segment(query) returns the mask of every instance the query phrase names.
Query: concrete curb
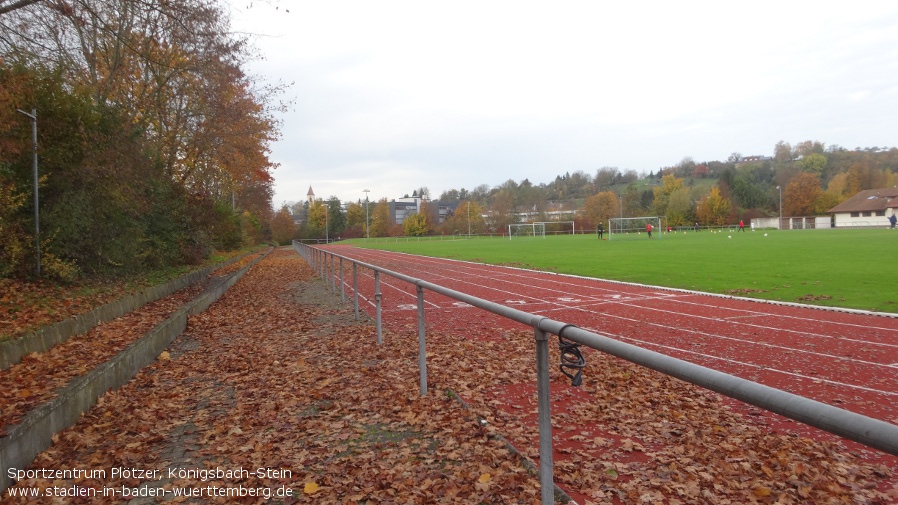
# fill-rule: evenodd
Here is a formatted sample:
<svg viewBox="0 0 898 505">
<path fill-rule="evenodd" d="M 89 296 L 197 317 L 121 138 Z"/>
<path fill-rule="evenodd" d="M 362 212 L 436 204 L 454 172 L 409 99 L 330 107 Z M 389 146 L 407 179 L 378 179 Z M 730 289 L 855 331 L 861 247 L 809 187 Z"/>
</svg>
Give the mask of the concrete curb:
<svg viewBox="0 0 898 505">
<path fill-rule="evenodd" d="M 33 352 L 44 352 L 75 335 L 85 333 L 102 322 L 114 319 L 195 283 L 209 275 L 213 271 L 239 260 L 240 256 L 169 281 L 163 284 L 151 287 L 139 293 L 129 295 L 96 308 L 90 311 L 59 322 L 18 338 L 0 341 L 0 370 L 4 370 L 21 361 L 22 357 Z"/>
<path fill-rule="evenodd" d="M 158 325 L 147 334 L 107 361 L 99 365 L 86 374 L 73 380 L 59 391 L 56 397 L 29 412 L 21 423 L 9 429 L 6 436 L 0 439 L 0 494 L 13 483 L 8 474 L 9 468 L 25 469 L 39 453 L 52 445 L 52 436 L 66 428 L 75 424 L 81 415 L 92 407 L 100 396 L 110 389 L 119 387 L 130 380 L 144 367 L 149 364 L 185 330 L 189 316 L 201 313 L 219 298 L 253 266 L 269 254 L 274 249 L 270 249 L 246 266 L 222 279 L 193 300 L 180 308 L 170 317 Z"/>
</svg>

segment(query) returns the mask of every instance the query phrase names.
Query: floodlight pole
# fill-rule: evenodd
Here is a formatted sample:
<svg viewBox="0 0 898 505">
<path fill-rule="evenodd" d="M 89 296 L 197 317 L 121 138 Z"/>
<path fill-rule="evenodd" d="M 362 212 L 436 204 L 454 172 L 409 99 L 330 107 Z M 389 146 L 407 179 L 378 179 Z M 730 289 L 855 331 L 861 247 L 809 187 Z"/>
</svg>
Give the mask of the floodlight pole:
<svg viewBox="0 0 898 505">
<path fill-rule="evenodd" d="M 776 187 L 779 192 L 779 216 L 778 229 L 782 229 L 782 189 L 780 185 L 776 186 Z"/>
<path fill-rule="evenodd" d="M 362 191 L 366 193 L 366 239 L 370 239 L 370 232 L 369 227 L 370 229 L 369 214 L 369 203 L 368 194 L 370 190 L 366 189 Z"/>
<path fill-rule="evenodd" d="M 471 226 L 470 209 L 471 203 L 469 200 L 467 203 L 467 211 L 468 231 L 468 236 L 470 239 L 471 231 Z"/>
<path fill-rule="evenodd" d="M 37 111 L 34 107 L 30 113 L 17 108 L 17 111 L 30 118 L 32 122 L 33 166 L 33 181 L 34 203 L 35 250 L 36 252 L 36 271 L 37 277 L 41 277 L 41 262 L 40 239 L 39 214 L 39 193 L 38 170 L 37 145 Z"/>
</svg>

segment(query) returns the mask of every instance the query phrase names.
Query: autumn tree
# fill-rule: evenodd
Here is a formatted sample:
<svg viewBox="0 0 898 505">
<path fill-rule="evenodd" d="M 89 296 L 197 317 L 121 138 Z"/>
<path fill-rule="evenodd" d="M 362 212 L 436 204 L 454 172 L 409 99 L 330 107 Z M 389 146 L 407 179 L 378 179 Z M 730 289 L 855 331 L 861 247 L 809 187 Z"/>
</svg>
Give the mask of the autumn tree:
<svg viewBox="0 0 898 505">
<path fill-rule="evenodd" d="M 611 186 L 617 183 L 621 176 L 619 169 L 616 167 L 603 167 L 598 169 L 593 179 L 594 186 L 596 191 L 599 192 L 610 190 Z"/>
<path fill-rule="evenodd" d="M 823 171 L 827 163 L 827 158 L 822 154 L 814 152 L 806 155 L 801 159 L 796 162 L 796 165 L 800 167 L 804 171 L 814 173 L 819 176 Z"/>
<path fill-rule="evenodd" d="M 491 209 L 488 226 L 499 233 L 507 229 L 508 225 L 517 222 L 517 201 L 516 194 L 517 184 L 510 180 L 504 184 L 502 188 L 493 195 Z"/>
<path fill-rule="evenodd" d="M 374 207 L 370 217 L 370 236 L 375 237 L 384 237 L 389 236 L 389 232 L 393 225 L 394 221 L 390 213 L 390 208 L 386 198 L 382 198 Z"/>
<path fill-rule="evenodd" d="M 431 205 L 422 200 L 416 213 L 409 216 L 403 221 L 403 231 L 406 236 L 423 236 L 430 235 L 433 230 L 433 219 L 430 210 Z"/>
<path fill-rule="evenodd" d="M 696 210 L 696 217 L 702 226 L 721 226 L 726 224 L 730 211 L 731 204 L 728 199 L 721 196 L 720 190 L 716 187 L 712 187 L 708 195 L 701 199 Z"/>
<path fill-rule="evenodd" d="M 796 176 L 787 184 L 783 193 L 783 211 L 785 215 L 794 216 L 806 216 L 816 214 L 817 201 L 822 193 L 819 177 L 816 173 L 802 172 Z"/>
<path fill-rule="evenodd" d="M 652 207 L 654 212 L 659 216 L 666 215 L 670 196 L 674 191 L 682 187 L 684 183 L 684 179 L 669 174 L 662 176 L 660 185 L 653 188 L 653 200 Z"/>
<path fill-rule="evenodd" d="M 328 208 L 326 203 L 322 200 L 314 200 L 309 208 L 308 215 L 308 222 L 309 226 L 316 230 L 320 230 L 322 235 L 324 235 L 325 227 L 329 225 Z"/>
<path fill-rule="evenodd" d="M 594 229 L 599 223 L 606 223 L 610 218 L 619 216 L 619 210 L 620 202 L 618 196 L 614 193 L 610 191 L 603 191 L 595 195 L 590 196 L 585 201 L 581 213 L 584 220 L 584 226 L 590 229 Z"/>
<path fill-rule="evenodd" d="M 348 236 L 357 237 L 365 236 L 366 225 L 367 227 L 365 204 L 364 202 L 353 202 L 348 205 L 346 211 L 346 232 Z"/>
<path fill-rule="evenodd" d="M 415 213 L 405 218 L 403 222 L 403 229 L 406 236 L 425 236 L 430 234 L 430 229 L 426 215 L 421 213 Z"/>
<path fill-rule="evenodd" d="M 58 101 L 67 95 L 81 109 L 66 116 L 59 104 L 35 103 L 43 120 L 58 112 L 62 122 L 43 121 L 41 144 L 56 147 L 59 163 L 54 162 L 53 151 L 45 153 L 42 167 L 47 175 L 47 220 L 58 220 L 58 240 L 66 239 L 65 254 L 85 265 L 131 268 L 136 264 L 161 264 L 209 254 L 212 244 L 233 244 L 233 226 L 249 225 L 247 237 L 266 236 L 270 231 L 273 162 L 268 159 L 270 143 L 277 138 L 279 124 L 273 117 L 278 87 L 260 87 L 241 69 L 250 54 L 247 42 L 231 33 L 225 11 L 213 0 L 74 0 L 70 2 L 36 2 L 28 8 L 7 9 L 0 19 L 0 65 L 16 65 L 31 69 L 54 68 L 54 74 L 41 76 L 46 84 L 58 79 L 62 91 L 46 96 Z M 71 127 L 72 134 L 52 138 L 51 125 Z M 15 104 L 29 103 L 27 88 L 16 96 Z"/>
<path fill-rule="evenodd" d="M 666 214 L 668 226 L 681 226 L 690 225 L 693 219 L 694 213 L 689 188 L 682 187 L 675 190 L 669 195 L 668 200 L 667 212 Z"/>
<path fill-rule="evenodd" d="M 442 228 L 446 233 L 453 234 L 482 234 L 487 232 L 486 223 L 483 216 L 484 212 L 484 208 L 475 202 L 467 201 L 462 201 L 456 208 L 452 215 L 443 223 Z"/>
<path fill-rule="evenodd" d="M 623 194 L 619 196 L 620 204 L 619 213 L 622 215 L 618 217 L 634 217 L 646 214 L 645 213 L 646 207 L 642 202 L 639 191 L 635 184 L 631 183 Z M 651 192 L 647 193 L 651 196 Z"/>
<path fill-rule="evenodd" d="M 284 206 L 277 212 L 272 220 L 271 224 L 272 240 L 280 244 L 287 244 L 296 236 L 296 227 L 288 207 Z"/>
</svg>

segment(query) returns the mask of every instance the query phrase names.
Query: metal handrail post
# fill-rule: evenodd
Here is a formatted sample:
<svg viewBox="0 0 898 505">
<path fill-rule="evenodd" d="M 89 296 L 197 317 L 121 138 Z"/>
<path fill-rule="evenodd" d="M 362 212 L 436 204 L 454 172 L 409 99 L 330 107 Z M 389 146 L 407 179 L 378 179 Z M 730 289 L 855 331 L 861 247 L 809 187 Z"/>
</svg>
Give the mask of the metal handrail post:
<svg viewBox="0 0 898 505">
<path fill-rule="evenodd" d="M 426 357 L 425 325 L 424 312 L 424 289 L 420 286 L 416 286 L 417 292 L 418 318 L 419 355 L 420 391 L 420 395 L 423 397 L 427 395 L 427 380 Z"/>
<path fill-rule="evenodd" d="M 359 302 L 358 272 L 357 263 L 353 261 L 352 265 L 353 279 L 354 302 L 355 320 L 357 321 L 360 319 Z"/>
<path fill-rule="evenodd" d="M 380 291 L 380 272 L 375 270 L 374 273 L 374 282 L 376 313 L 376 321 L 377 343 L 379 345 L 383 344 L 382 331 L 382 294 Z"/>
<path fill-rule="evenodd" d="M 343 259 L 344 258 L 340 257 L 339 265 L 340 271 L 340 281 L 341 303 L 345 304 L 346 300 L 345 291 L 344 268 L 343 263 Z"/>
<path fill-rule="evenodd" d="M 336 271 L 336 266 L 335 255 L 331 253 L 331 273 L 330 277 L 331 291 L 335 293 L 337 288 L 336 285 L 337 278 Z"/>
<path fill-rule="evenodd" d="M 319 275 L 322 281 L 325 282 L 325 286 L 327 286 L 327 258 L 326 254 L 323 250 L 319 252 L 319 260 L 321 264 L 321 268 L 319 270 Z"/>
<path fill-rule="evenodd" d="M 539 456 L 539 468 L 541 491 L 541 505 L 550 505 L 554 504 L 553 449 L 551 419 L 551 407 L 549 369 L 549 350 L 548 346 L 549 334 L 535 326 L 534 331 L 536 346 L 537 389 L 538 395 Z"/>
</svg>

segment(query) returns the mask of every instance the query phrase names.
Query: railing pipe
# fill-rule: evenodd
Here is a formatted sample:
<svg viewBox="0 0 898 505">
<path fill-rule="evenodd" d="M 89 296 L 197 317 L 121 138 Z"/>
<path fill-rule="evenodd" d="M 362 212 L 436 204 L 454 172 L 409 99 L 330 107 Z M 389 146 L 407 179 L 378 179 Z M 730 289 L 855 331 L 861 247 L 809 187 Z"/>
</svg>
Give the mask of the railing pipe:
<svg viewBox="0 0 898 505">
<path fill-rule="evenodd" d="M 560 330 L 562 323 L 548 320 L 543 323 L 551 333 L 553 328 L 562 332 L 565 338 L 632 362 L 767 410 L 894 455 L 898 455 L 898 426 L 794 394 L 708 368 L 596 334 L 573 326 Z"/>
<path fill-rule="evenodd" d="M 508 307 L 373 265 L 358 261 L 358 265 L 413 284 L 420 289 L 426 289 L 521 323 L 590 347 L 719 393 L 762 408 L 893 455 L 898 456 L 898 426 L 876 419 L 819 402 L 646 349 L 622 342 L 561 322 Z M 419 334 L 423 334 L 423 295 L 419 295 Z"/>
</svg>

